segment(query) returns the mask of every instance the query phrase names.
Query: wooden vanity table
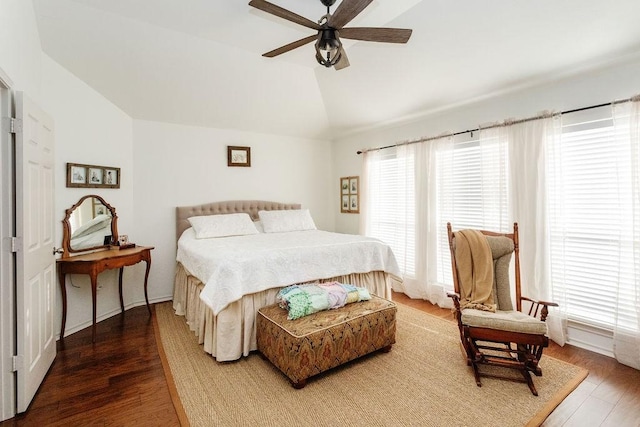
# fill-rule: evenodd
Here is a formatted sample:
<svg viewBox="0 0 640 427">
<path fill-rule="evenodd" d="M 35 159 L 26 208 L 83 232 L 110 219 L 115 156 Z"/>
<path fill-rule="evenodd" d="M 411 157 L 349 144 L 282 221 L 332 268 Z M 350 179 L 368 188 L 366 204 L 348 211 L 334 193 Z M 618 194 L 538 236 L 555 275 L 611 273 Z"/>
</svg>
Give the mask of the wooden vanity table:
<svg viewBox="0 0 640 427">
<path fill-rule="evenodd" d="M 134 265 L 142 261 L 146 261 L 146 268 L 144 282 L 144 290 L 146 305 L 151 315 L 151 309 L 149 305 L 147 289 L 148 279 L 151 263 L 151 251 L 154 247 L 139 246 L 134 248 L 124 249 L 115 248 L 91 253 L 57 259 L 57 267 L 62 296 L 62 323 L 60 335 L 61 340 L 64 336 L 67 309 L 66 274 L 86 274 L 90 276 L 92 297 L 92 339 L 95 343 L 97 284 L 98 275 L 105 270 L 119 268 L 119 292 L 121 311 L 124 312 L 124 306 L 122 290 L 122 283 L 124 267 Z"/>
<path fill-rule="evenodd" d="M 66 215 L 62 222 L 63 226 L 62 258 L 57 260 L 57 269 L 62 298 L 62 321 L 60 339 L 63 339 L 66 323 L 67 305 L 66 274 L 86 274 L 90 276 L 92 297 L 92 339 L 95 343 L 96 317 L 97 283 L 98 275 L 105 270 L 114 269 L 119 269 L 119 294 L 121 310 L 124 314 L 124 305 L 122 289 L 124 267 L 134 265 L 142 261 L 146 261 L 146 270 L 144 280 L 144 291 L 146 304 L 151 316 L 147 289 L 148 279 L 151 263 L 151 251 L 154 247 L 138 246 L 124 249 L 109 244 L 118 240 L 117 221 L 118 217 L 115 208 L 109 204 L 101 196 L 89 194 L 83 197 L 74 205 L 65 211 Z"/>
</svg>

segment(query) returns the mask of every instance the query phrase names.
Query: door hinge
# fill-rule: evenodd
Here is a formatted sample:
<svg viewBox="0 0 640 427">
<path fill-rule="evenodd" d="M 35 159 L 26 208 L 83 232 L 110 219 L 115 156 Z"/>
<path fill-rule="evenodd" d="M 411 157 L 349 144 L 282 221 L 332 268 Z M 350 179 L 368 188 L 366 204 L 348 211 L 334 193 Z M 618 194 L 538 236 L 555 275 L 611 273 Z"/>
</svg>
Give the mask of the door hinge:
<svg viewBox="0 0 640 427">
<path fill-rule="evenodd" d="M 21 239 L 17 237 L 11 237 L 11 252 L 13 253 L 17 253 L 17 252 L 22 250 L 22 239 Z"/>
<path fill-rule="evenodd" d="M 14 118 L 10 118 L 9 125 L 9 132 L 13 134 L 20 132 L 22 132 L 22 120 L 20 119 Z"/>
<path fill-rule="evenodd" d="M 24 365 L 24 357 L 21 355 L 15 355 L 13 356 L 12 357 L 12 372 L 16 372 L 19 370 L 23 369 Z"/>
</svg>

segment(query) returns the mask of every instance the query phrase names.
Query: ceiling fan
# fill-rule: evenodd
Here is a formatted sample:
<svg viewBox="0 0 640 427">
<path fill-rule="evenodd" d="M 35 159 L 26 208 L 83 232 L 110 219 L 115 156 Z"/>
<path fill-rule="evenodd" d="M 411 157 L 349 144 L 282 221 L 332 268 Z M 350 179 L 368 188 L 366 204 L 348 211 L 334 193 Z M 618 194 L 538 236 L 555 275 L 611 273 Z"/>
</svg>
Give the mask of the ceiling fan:
<svg viewBox="0 0 640 427">
<path fill-rule="evenodd" d="M 320 0 L 327 8 L 327 13 L 321 17 L 317 23 L 276 5 L 263 0 L 250 0 L 249 5 L 263 11 L 295 23 L 317 31 L 316 35 L 309 36 L 263 54 L 264 57 L 274 57 L 315 41 L 316 60 L 322 65 L 340 70 L 350 65 L 345 51 L 340 41 L 340 37 L 347 39 L 391 43 L 407 43 L 412 33 L 411 29 L 361 27 L 343 28 L 347 24 L 368 6 L 374 0 L 343 0 L 332 15 L 329 9 L 337 0 Z"/>
</svg>

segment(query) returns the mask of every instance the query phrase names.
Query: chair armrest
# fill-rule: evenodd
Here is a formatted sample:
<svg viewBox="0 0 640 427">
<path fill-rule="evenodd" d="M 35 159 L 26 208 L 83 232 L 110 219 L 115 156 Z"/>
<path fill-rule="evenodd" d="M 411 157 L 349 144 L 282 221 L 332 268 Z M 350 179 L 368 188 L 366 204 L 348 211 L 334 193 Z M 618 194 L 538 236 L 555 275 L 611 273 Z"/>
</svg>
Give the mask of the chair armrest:
<svg viewBox="0 0 640 427">
<path fill-rule="evenodd" d="M 451 298 L 452 298 L 454 306 L 453 312 L 454 316 L 458 323 L 460 329 L 461 327 L 462 329 L 461 316 L 460 296 L 458 293 L 454 292 L 447 292 L 447 296 Z"/>
<path fill-rule="evenodd" d="M 559 305 L 553 302 L 539 301 L 523 296 L 521 299 L 522 300 L 528 301 L 532 303 L 528 314 L 534 316 L 532 317 L 537 317 L 540 306 L 543 308 L 540 311 L 540 320 L 545 322 L 549 312 L 547 307 L 558 307 Z"/>
<path fill-rule="evenodd" d="M 541 305 L 549 307 L 557 307 L 560 305 L 554 302 L 548 302 L 540 300 L 541 301 L 534 300 L 530 298 L 522 296 L 521 299 L 524 300 L 532 302 L 532 303 Z"/>
<path fill-rule="evenodd" d="M 542 305 L 549 307 L 559 307 L 559 304 L 552 302 L 538 301 L 539 304 Z"/>
</svg>

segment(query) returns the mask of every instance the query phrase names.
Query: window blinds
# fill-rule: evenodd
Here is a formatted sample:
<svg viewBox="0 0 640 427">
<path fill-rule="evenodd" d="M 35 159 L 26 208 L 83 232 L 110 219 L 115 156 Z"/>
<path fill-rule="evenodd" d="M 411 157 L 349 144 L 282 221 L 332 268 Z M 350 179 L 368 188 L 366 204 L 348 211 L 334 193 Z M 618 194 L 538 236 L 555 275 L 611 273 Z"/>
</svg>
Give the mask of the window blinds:
<svg viewBox="0 0 640 427">
<path fill-rule="evenodd" d="M 455 230 L 469 228 L 501 231 L 508 214 L 507 193 L 507 145 L 494 136 L 463 141 L 455 141 L 450 150 L 439 151 L 437 159 L 438 222 L 441 226 L 437 229 L 438 249 L 438 277 L 440 282 L 452 285 L 450 255 L 445 225 L 450 221 Z"/>
<path fill-rule="evenodd" d="M 398 154 L 398 149 L 389 149 L 379 154 L 374 165 L 370 166 L 374 169 L 369 178 L 369 196 L 371 200 L 370 225 L 369 234 L 387 243 L 392 249 L 401 270 L 406 277 L 415 277 L 415 271 L 415 160 L 412 152 L 404 156 Z"/>
<path fill-rule="evenodd" d="M 617 315 L 623 324 L 625 318 L 631 319 L 634 283 L 631 225 L 631 165 L 629 159 L 629 148 L 624 139 L 615 132 L 610 113 L 599 119 L 574 117 L 574 122 L 563 126 L 563 134 L 558 146 L 549 147 L 549 203 L 551 254 L 551 272 L 554 292 L 562 292 L 566 295 L 567 313 L 569 319 L 612 330 Z M 624 305 L 625 298 L 630 304 Z"/>
</svg>

